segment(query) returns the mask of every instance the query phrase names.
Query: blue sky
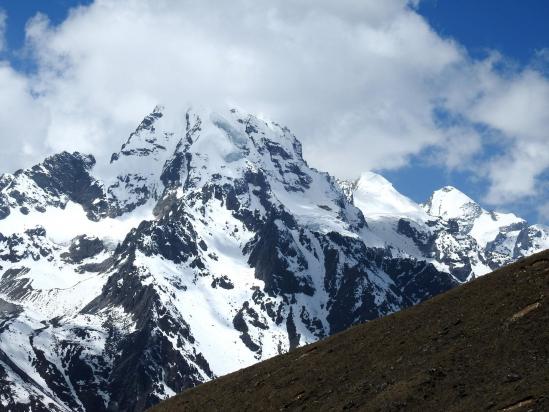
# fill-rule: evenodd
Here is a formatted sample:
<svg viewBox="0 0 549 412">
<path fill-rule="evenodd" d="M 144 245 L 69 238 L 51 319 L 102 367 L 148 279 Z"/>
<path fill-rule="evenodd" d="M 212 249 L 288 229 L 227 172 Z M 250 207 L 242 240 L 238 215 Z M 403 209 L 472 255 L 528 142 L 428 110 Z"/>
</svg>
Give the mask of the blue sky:
<svg viewBox="0 0 549 412">
<path fill-rule="evenodd" d="M 549 42 L 549 28 L 547 22 L 549 15 L 549 3 L 544 0 L 463 0 L 459 1 L 445 0 L 426 0 L 420 3 L 419 12 L 428 19 L 434 29 L 443 36 L 449 36 L 455 38 L 462 44 L 474 55 L 483 54 L 488 49 L 497 50 L 523 64 L 527 64 L 535 55 L 536 51 L 546 48 Z"/>
<path fill-rule="evenodd" d="M 8 23 L 6 27 L 5 37 L 9 48 L 3 52 L 16 69 L 22 71 L 28 71 L 33 70 L 34 65 L 31 59 L 26 58 L 21 52 L 25 42 L 25 26 L 28 20 L 38 13 L 43 13 L 51 20 L 52 24 L 57 25 L 63 22 L 72 8 L 82 5 L 90 4 L 93 0 L 0 0 L 0 9 L 4 10 L 8 17 Z"/>
<path fill-rule="evenodd" d="M 435 188 L 452 184 L 490 208 L 514 211 L 532 221 L 549 221 L 548 157 L 542 154 L 549 137 L 542 133 L 547 120 L 544 109 L 549 106 L 549 2 L 542 0 L 423 0 L 413 6 L 405 0 L 344 0 L 340 2 L 300 0 L 270 9 L 241 0 L 228 4 L 214 0 L 199 2 L 105 0 L 95 5 L 91 1 L 47 0 L 0 0 L 0 8 L 6 16 L 4 48 L 0 53 L 4 66 L 0 73 L 0 86 L 19 116 L 0 116 L 0 126 L 23 141 L 19 146 L 5 141 L 1 169 L 26 166 L 47 153 L 65 149 L 88 151 L 113 149 L 148 109 L 159 101 L 178 105 L 183 95 L 189 101 L 215 105 L 227 101 L 289 125 L 303 142 L 307 159 L 315 166 L 350 179 L 366 169 L 380 170 L 401 191 L 417 201 L 424 201 Z M 68 11 L 79 5 L 88 6 L 70 15 Z M 531 103 L 536 110 L 522 110 Z"/>
<path fill-rule="evenodd" d="M 9 25 L 7 25 L 6 34 L 7 41 L 12 51 L 18 50 L 23 47 L 25 38 L 25 26 L 28 20 L 38 13 L 44 13 L 50 18 L 53 24 L 58 24 L 65 20 L 71 8 L 83 5 L 90 4 L 92 0 L 0 0 L 0 8 L 4 10 L 8 16 Z"/>
<path fill-rule="evenodd" d="M 0 5 L 9 17 L 9 23 L 6 34 L 9 43 L 12 48 L 17 49 L 23 46 L 25 34 L 24 29 L 25 25 L 29 19 L 39 12 L 47 14 L 54 24 L 59 24 L 66 18 L 70 8 L 83 4 L 88 4 L 92 1 L 56 0 L 1 0 Z"/>
</svg>

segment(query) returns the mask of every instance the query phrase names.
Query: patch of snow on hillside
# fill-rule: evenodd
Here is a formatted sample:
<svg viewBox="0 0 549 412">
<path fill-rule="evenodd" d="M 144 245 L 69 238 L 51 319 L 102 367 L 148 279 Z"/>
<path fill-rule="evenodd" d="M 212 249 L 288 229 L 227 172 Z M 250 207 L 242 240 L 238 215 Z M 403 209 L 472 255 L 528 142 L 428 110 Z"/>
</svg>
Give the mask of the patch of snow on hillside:
<svg viewBox="0 0 549 412">
<path fill-rule="evenodd" d="M 517 224 L 525 224 L 526 222 L 522 219 L 511 213 L 500 213 L 494 212 L 492 213 L 483 211 L 483 213 L 476 219 L 472 228 L 469 234 L 474 238 L 481 247 L 486 247 L 487 243 L 494 240 L 503 229 L 509 226 Z"/>
<path fill-rule="evenodd" d="M 91 237 L 95 237 L 115 243 L 121 242 L 129 231 L 137 226 L 144 220 L 153 220 L 152 203 L 145 204 L 132 212 L 118 218 L 106 218 L 96 222 L 89 219 L 81 205 L 69 201 L 64 209 L 53 207 L 48 207 L 45 212 L 32 211 L 27 215 L 22 214 L 19 210 L 15 210 L 6 218 L 0 221 L 0 233 L 7 236 L 40 226 L 46 230 L 48 239 L 57 244 L 66 244 L 79 235 L 85 234 Z"/>
</svg>

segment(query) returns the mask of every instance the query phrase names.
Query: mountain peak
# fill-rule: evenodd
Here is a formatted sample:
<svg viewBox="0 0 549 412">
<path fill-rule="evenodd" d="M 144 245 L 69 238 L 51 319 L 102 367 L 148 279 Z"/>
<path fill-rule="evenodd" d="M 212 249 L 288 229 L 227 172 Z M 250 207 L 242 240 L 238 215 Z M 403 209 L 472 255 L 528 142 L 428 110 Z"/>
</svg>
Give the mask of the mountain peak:
<svg viewBox="0 0 549 412">
<path fill-rule="evenodd" d="M 111 155 L 111 163 L 118 161 L 121 157 L 130 156 L 146 156 L 152 153 L 165 150 L 165 146 L 171 135 L 167 133 L 160 133 L 159 137 L 155 127 L 159 119 L 163 117 L 163 113 L 164 107 L 157 105 L 150 114 L 146 115 L 134 132 L 132 132 L 125 143 L 121 147 L 120 151 Z"/>
<path fill-rule="evenodd" d="M 470 215 L 471 214 L 478 214 L 481 210 L 480 206 L 471 198 L 453 186 L 444 186 L 444 187 L 434 192 L 424 206 L 425 211 L 431 215 L 447 219 L 462 218 Z"/>
<path fill-rule="evenodd" d="M 360 209 L 366 217 L 371 217 L 390 214 L 418 218 L 421 220 L 427 220 L 427 215 L 417 204 L 407 197 L 398 192 L 390 182 L 382 176 L 373 172 L 369 171 L 361 174 L 360 178 L 356 181 L 356 188 L 353 195 L 355 205 Z"/>
<path fill-rule="evenodd" d="M 420 302 L 495 267 L 542 248 L 549 238 L 544 228 L 529 228 L 512 216 L 481 211 L 478 218 L 451 223 L 428 215 L 422 207 L 398 192 L 387 179 L 373 172 L 364 172 L 356 182 L 338 182 L 348 195 L 346 199 L 328 174 L 310 167 L 302 156 L 301 144 L 288 128 L 239 110 L 156 107 L 138 124 L 103 172 L 105 177 L 95 176 L 94 157 L 78 154 L 61 153 L 32 168 L 0 177 L 0 354 L 0 399 L 8 399 L 8 409 L 18 409 L 18 393 L 42 406 L 32 410 L 79 411 L 142 410 L 176 392 L 342 330 L 358 322 L 372 320 Z M 435 197 L 441 201 L 464 194 L 453 188 L 442 188 Z"/>
<path fill-rule="evenodd" d="M 366 172 L 362 172 L 357 182 L 357 184 L 362 183 L 362 184 L 366 183 L 370 185 L 388 186 L 393 187 L 393 186 L 386 178 L 379 174 L 371 171 L 364 171 Z"/>
</svg>

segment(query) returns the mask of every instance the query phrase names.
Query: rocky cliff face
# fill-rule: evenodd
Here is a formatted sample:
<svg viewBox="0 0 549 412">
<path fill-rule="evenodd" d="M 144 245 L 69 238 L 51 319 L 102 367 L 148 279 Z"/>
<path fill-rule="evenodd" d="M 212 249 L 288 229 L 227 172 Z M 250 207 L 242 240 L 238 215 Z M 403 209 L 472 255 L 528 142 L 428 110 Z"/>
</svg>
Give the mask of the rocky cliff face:
<svg viewBox="0 0 549 412">
<path fill-rule="evenodd" d="M 95 159 L 90 155 L 63 153 L 50 157 L 37 166 L 0 177 L 0 403 L 15 410 L 82 411 L 141 410 L 177 392 L 349 327 L 408 307 L 517 258 L 549 246 L 547 227 L 531 226 L 515 216 L 486 212 L 471 200 L 460 203 L 450 197 L 459 192 L 452 188 L 441 189 L 422 207 L 399 195 L 381 175 L 365 174 L 356 182 L 341 182 L 308 166 L 302 158 L 301 145 L 288 129 L 232 109 L 224 113 L 191 110 L 176 119 L 159 106 L 145 118 L 110 160 L 110 169 L 102 179 L 94 174 Z"/>
</svg>

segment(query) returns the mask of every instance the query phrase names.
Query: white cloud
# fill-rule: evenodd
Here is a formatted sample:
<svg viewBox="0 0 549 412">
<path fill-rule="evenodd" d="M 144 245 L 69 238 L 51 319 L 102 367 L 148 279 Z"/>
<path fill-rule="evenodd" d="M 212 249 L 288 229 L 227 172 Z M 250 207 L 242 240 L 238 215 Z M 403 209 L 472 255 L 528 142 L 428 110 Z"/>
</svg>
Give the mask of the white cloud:
<svg viewBox="0 0 549 412">
<path fill-rule="evenodd" d="M 216 1 L 192 2 L 159 1 L 149 2 L 102 0 L 87 8 L 77 9 L 60 27 L 50 27 L 44 16 L 38 16 L 28 24 L 28 39 L 41 67 L 33 85 L 53 112 L 47 142 L 56 151 L 70 146 L 85 151 L 101 145 L 112 151 L 135 124 L 136 120 L 159 100 L 170 106 L 193 103 L 213 106 L 230 102 L 288 124 L 304 142 L 307 156 L 318 167 L 349 176 L 368 168 L 402 166 L 408 156 L 439 140 L 440 136 L 431 116 L 433 94 L 427 84 L 447 66 L 460 59 L 460 52 L 452 42 L 440 39 L 404 0 L 335 2 L 305 0 L 267 4 L 245 0 L 228 3 Z M 343 143 L 350 149 L 339 154 L 346 162 L 339 161 L 332 156 Z"/>
<path fill-rule="evenodd" d="M 65 22 L 55 28 L 40 14 L 27 24 L 28 51 L 38 64 L 37 74 L 29 78 L 20 77 L 10 87 L 18 94 L 17 116 L 0 118 L 0 127 L 16 130 L 33 109 L 42 121 L 24 125 L 28 130 L 18 135 L 37 152 L 67 149 L 93 152 L 106 160 L 146 113 L 158 102 L 179 110 L 191 104 L 212 106 L 234 104 L 288 125 L 304 143 L 305 154 L 312 165 L 349 178 L 369 168 L 393 168 L 405 165 L 410 157 L 429 147 L 437 148 L 438 160 L 451 168 L 463 167 L 480 156 L 484 159 L 476 172 L 493 182 L 486 199 L 494 203 L 513 201 L 520 196 L 536 194 L 538 177 L 549 165 L 541 147 L 548 140 L 546 131 L 549 96 L 547 79 L 531 68 L 511 75 L 495 69 L 501 58 L 496 54 L 483 61 L 473 61 L 458 43 L 438 36 L 410 5 L 418 3 L 404 0 L 300 0 L 272 2 L 251 1 L 97 0 L 93 5 L 73 10 Z M 494 143 L 474 127 L 479 123 L 497 131 L 505 139 L 497 156 L 485 151 L 486 143 Z M 441 107 L 460 120 L 450 125 L 440 123 L 432 113 Z M 13 165 L 0 158 L 2 169 Z M 7 66 L 5 72 L 17 77 Z"/>
<path fill-rule="evenodd" d="M 43 143 L 43 137 L 47 132 L 49 120 L 47 111 L 30 94 L 28 79 L 17 73 L 4 63 L 0 62 L 0 108 L 0 138 L 1 142 L 0 161 L 3 171 L 12 171 L 40 158 L 48 149 Z"/>
<path fill-rule="evenodd" d="M 459 98 L 453 101 L 449 106 L 472 122 L 483 124 L 496 131 L 496 139 L 492 138 L 494 134 L 489 131 L 484 136 L 486 142 L 496 147 L 496 154 L 488 153 L 483 157 L 483 164 L 474 165 L 478 173 L 487 177 L 491 184 L 485 200 L 493 204 L 509 203 L 530 196 L 543 195 L 544 188 L 538 181 L 540 177 L 549 166 L 549 151 L 547 147 L 549 140 L 549 81 L 539 73 L 527 68 L 520 72 L 502 73 L 495 70 L 494 66 L 501 63 L 501 57 L 496 56 L 485 62 L 471 66 L 469 73 L 471 85 L 468 92 L 458 92 Z M 464 83 L 458 82 L 457 88 L 465 87 Z"/>
</svg>

